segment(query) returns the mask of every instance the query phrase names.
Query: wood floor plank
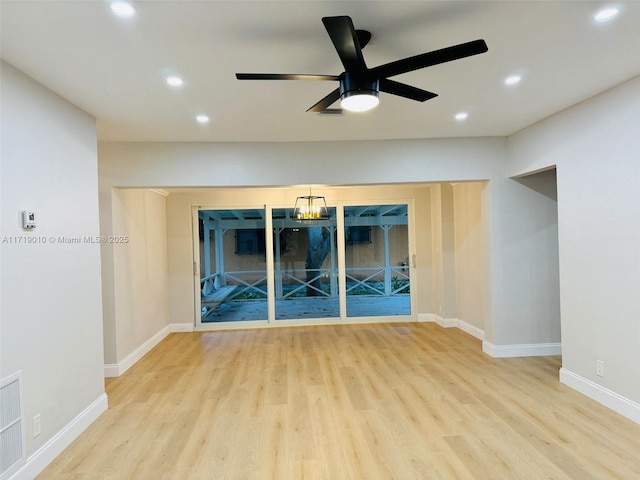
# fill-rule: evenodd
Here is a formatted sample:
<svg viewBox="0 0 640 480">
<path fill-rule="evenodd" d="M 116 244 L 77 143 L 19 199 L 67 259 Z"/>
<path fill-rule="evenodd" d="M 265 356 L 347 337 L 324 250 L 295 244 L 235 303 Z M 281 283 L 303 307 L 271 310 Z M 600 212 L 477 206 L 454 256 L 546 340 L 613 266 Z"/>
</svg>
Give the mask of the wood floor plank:
<svg viewBox="0 0 640 480">
<path fill-rule="evenodd" d="M 456 329 L 444 329 L 433 323 L 342 325 L 171 334 L 121 377 L 105 380 L 110 407 L 37 478 L 61 480 L 94 479 L 339 480 L 431 480 L 543 480 L 636 480 L 640 478 L 640 427 L 558 382 L 561 357 L 494 359 L 482 353 L 480 341 Z"/>
</svg>

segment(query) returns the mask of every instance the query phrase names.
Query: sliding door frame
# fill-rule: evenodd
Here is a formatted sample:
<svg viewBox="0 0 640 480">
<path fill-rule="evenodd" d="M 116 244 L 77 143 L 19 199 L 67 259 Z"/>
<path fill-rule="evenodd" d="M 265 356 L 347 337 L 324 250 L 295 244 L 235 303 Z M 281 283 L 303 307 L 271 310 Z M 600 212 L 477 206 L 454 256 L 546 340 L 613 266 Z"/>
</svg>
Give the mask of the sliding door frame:
<svg viewBox="0 0 640 480">
<path fill-rule="evenodd" d="M 267 319 L 261 320 L 234 321 L 215 323 L 201 322 L 201 292 L 200 285 L 201 275 L 199 233 L 199 210 L 229 210 L 258 209 L 264 211 L 265 232 L 273 232 L 273 221 L 272 217 L 274 209 L 290 208 L 292 206 L 272 203 L 264 205 L 228 205 L 220 204 L 191 206 L 192 241 L 194 324 L 195 330 L 220 330 L 300 325 L 324 325 L 370 323 L 417 322 L 417 277 L 416 272 L 414 199 L 395 199 L 369 200 L 328 202 L 327 205 L 336 209 L 337 260 L 339 304 L 340 313 L 338 317 L 276 320 L 275 301 L 275 263 L 273 235 L 265 234 L 267 289 Z M 344 208 L 350 206 L 377 205 L 389 205 L 392 204 L 407 204 L 407 224 L 410 285 L 410 315 L 363 317 L 347 317 L 346 273 L 344 221 Z"/>
</svg>

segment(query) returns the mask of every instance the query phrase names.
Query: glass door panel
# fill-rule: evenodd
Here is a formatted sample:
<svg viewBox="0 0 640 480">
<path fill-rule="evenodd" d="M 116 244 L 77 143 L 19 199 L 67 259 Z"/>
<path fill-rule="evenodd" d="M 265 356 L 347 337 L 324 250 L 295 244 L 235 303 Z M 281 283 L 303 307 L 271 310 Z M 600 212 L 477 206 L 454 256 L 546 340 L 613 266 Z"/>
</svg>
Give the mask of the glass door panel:
<svg viewBox="0 0 640 480">
<path fill-rule="evenodd" d="M 273 209 L 272 214 L 274 238 L 275 320 L 281 320 L 336 317 L 340 317 L 337 267 L 336 236 L 336 208 L 328 208 L 330 218 L 303 222 L 296 221 L 289 218 L 287 209 Z"/>
<path fill-rule="evenodd" d="M 348 317 L 411 315 L 408 221 L 408 207 L 405 203 L 396 205 L 369 205 L 344 207 L 345 243 L 346 307 Z"/>
<path fill-rule="evenodd" d="M 198 211 L 199 223 L 201 312 L 200 319 L 201 323 L 225 322 L 255 320 L 268 320 L 267 301 L 267 286 L 264 209 L 239 209 L 237 210 L 202 210 Z"/>
</svg>

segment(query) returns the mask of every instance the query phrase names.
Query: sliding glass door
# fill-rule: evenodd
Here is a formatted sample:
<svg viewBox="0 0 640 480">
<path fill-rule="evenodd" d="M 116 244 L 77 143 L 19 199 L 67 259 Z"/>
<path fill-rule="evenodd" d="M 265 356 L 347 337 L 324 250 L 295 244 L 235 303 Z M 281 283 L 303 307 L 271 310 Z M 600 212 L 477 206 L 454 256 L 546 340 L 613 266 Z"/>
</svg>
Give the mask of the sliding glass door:
<svg viewBox="0 0 640 480">
<path fill-rule="evenodd" d="M 405 203 L 394 205 L 365 205 L 344 207 L 345 243 L 346 308 L 347 317 L 369 317 L 407 315 L 411 315 L 408 219 L 408 207 Z"/>
<path fill-rule="evenodd" d="M 198 237 L 196 241 L 196 286 L 197 324 L 201 326 L 233 322 L 256 322 L 311 321 L 335 323 L 342 320 L 411 315 L 411 275 L 409 233 L 409 209 L 407 203 L 329 207 L 329 218 L 307 221 L 298 221 L 291 218 L 291 208 L 197 209 Z"/>
<path fill-rule="evenodd" d="M 300 222 L 290 219 L 288 209 L 273 209 L 272 220 L 276 240 L 282 239 L 280 247 L 274 249 L 275 318 L 275 320 L 283 320 L 340 317 L 340 308 L 338 286 L 336 224 L 336 208 L 329 207 L 329 219 L 316 220 L 309 222 Z"/>
<path fill-rule="evenodd" d="M 233 210 L 200 210 L 198 214 L 200 255 L 200 323 L 265 320 L 268 318 L 266 261 L 267 263 L 264 209 L 235 209 Z"/>
</svg>

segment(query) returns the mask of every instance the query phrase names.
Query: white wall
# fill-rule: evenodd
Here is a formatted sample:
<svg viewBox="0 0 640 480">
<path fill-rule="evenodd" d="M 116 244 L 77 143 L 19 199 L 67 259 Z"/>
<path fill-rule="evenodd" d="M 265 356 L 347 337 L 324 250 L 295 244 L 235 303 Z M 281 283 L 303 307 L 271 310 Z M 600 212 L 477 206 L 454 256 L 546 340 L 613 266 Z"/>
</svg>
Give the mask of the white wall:
<svg viewBox="0 0 640 480">
<path fill-rule="evenodd" d="M 448 325 L 455 326 L 457 314 L 456 294 L 455 254 L 454 233 L 453 188 L 451 183 L 432 184 L 430 188 L 432 239 L 434 299 L 431 311 L 442 325 Z"/>
<path fill-rule="evenodd" d="M 113 342 L 109 350 L 117 352 L 115 358 L 105 358 L 105 364 L 120 364 L 140 346 L 169 325 L 169 305 L 166 200 L 164 196 L 146 189 L 115 189 L 112 199 L 113 238 L 122 242 L 111 244 L 113 261 L 114 287 L 114 315 L 111 319 L 114 323 L 115 336 L 106 338 L 105 342 Z"/>
<path fill-rule="evenodd" d="M 437 184 L 432 184 L 429 189 L 431 210 L 430 214 L 432 237 L 431 246 L 432 268 L 433 276 L 432 280 L 433 286 L 433 312 L 437 315 L 442 314 L 443 293 L 443 287 L 444 281 L 443 277 L 442 240 L 442 195 L 441 190 L 442 184 Z"/>
<path fill-rule="evenodd" d="M 440 314 L 444 318 L 458 318 L 456 279 L 455 238 L 454 192 L 452 183 L 443 183 L 441 186 L 441 197 L 440 202 L 441 206 L 442 238 L 442 249 L 441 249 L 443 269 L 443 291 Z"/>
<path fill-rule="evenodd" d="M 456 318 L 484 331 L 484 284 L 485 280 L 484 265 L 484 234 L 482 218 L 482 193 L 486 186 L 485 182 L 471 182 L 469 183 L 457 183 L 453 188 L 453 214 L 455 259 L 454 263 L 455 283 Z"/>
<path fill-rule="evenodd" d="M 99 143 L 100 183 L 105 186 L 158 187 L 281 186 L 318 184 L 337 185 L 387 184 L 400 183 L 481 180 L 504 176 L 506 155 L 504 138 L 446 139 L 385 141 L 261 143 Z"/>
<path fill-rule="evenodd" d="M 483 193 L 483 218 L 488 225 L 484 226 L 489 232 L 485 238 L 489 238 L 489 252 L 484 256 L 490 262 L 484 265 L 492 277 L 485 292 L 485 318 L 493 318 L 493 324 L 488 327 L 485 319 L 485 332 L 486 336 L 485 351 L 495 356 L 560 354 L 560 339 L 557 316 L 546 316 L 547 310 L 539 305 L 557 305 L 559 297 L 557 283 L 549 282 L 549 271 L 553 269 L 556 246 L 552 240 L 555 234 L 556 213 L 555 202 L 518 180 L 504 178 L 490 183 Z M 486 202 L 490 202 L 491 207 L 487 208 Z M 550 266 L 541 264 L 548 261 Z"/>
<path fill-rule="evenodd" d="M 97 148 L 94 118 L 85 113 L 3 62 L 1 70 L 1 131 L 2 199 L 1 210 L 3 239 L 23 239 L 23 243 L 2 242 L 0 345 L 0 379 L 22 370 L 27 454 L 31 456 L 30 472 L 24 475 L 31 478 L 48 462 L 44 458 L 52 455 L 107 406 L 103 380 L 102 319 L 99 243 L 84 243 L 84 236 L 99 236 L 97 182 Z M 36 211 L 37 227 L 32 231 L 22 231 L 19 212 L 26 209 Z M 42 433 L 35 439 L 31 433 L 32 417 L 41 413 Z M 79 243 L 63 243 L 58 238 L 63 236 L 72 239 L 81 239 Z M 55 436 L 71 424 L 73 428 L 60 437 Z M 39 243 L 25 244 L 26 237 Z"/>
<path fill-rule="evenodd" d="M 604 402 L 615 402 L 609 391 L 625 398 L 616 405 L 640 423 L 640 137 L 637 132 L 640 119 L 640 78 L 636 78 L 520 132 L 509 139 L 509 171 L 512 176 L 557 165 L 559 258 L 563 355 L 563 381 Z M 596 362 L 599 358 L 605 362 L 605 377 L 596 376 Z"/>
<path fill-rule="evenodd" d="M 561 342 L 561 335 L 558 242 L 557 184 L 555 168 L 514 179 L 527 189 L 523 192 L 528 202 L 521 207 L 518 224 L 514 222 L 514 226 L 526 225 L 527 232 L 520 241 L 521 257 L 526 255 L 522 266 L 526 276 L 523 287 L 533 293 L 524 308 L 535 312 L 536 319 L 529 336 L 541 344 L 547 343 L 551 344 Z M 529 261 L 533 258 L 534 262 Z"/>
<path fill-rule="evenodd" d="M 491 185 L 492 218 L 491 234 L 493 238 L 490 257 L 494 274 L 493 283 L 493 313 L 495 334 L 491 342 L 497 345 L 538 344 L 559 344 L 560 338 L 557 314 L 547 315 L 550 311 L 556 311 L 559 300 L 557 281 L 552 279 L 557 257 L 556 231 L 557 217 L 555 201 L 529 187 L 522 181 L 504 179 L 499 191 L 496 184 Z M 497 274 L 509 270 L 509 276 Z M 559 347 L 549 352 L 559 354 Z M 522 292 L 522 295 L 514 295 L 515 292 Z"/>
</svg>

